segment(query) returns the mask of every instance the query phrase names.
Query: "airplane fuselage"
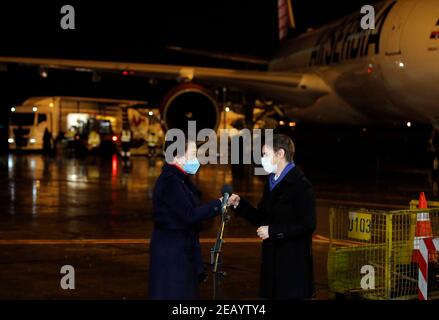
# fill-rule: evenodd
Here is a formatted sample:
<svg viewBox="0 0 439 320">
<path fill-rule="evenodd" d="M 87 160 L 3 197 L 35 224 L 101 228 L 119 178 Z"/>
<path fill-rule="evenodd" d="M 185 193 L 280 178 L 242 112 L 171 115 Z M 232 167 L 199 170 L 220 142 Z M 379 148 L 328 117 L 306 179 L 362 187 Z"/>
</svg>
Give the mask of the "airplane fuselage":
<svg viewBox="0 0 439 320">
<path fill-rule="evenodd" d="M 365 30 L 360 27 L 361 13 L 357 13 L 319 29 L 311 31 L 289 41 L 270 62 L 269 71 L 289 71 L 314 73 L 320 76 L 331 89 L 330 93 L 320 98 L 311 106 L 300 108 L 291 105 L 286 109 L 289 116 L 309 122 L 343 124 L 356 124 L 414 122 L 428 123 L 439 117 L 439 0 L 388 0 L 377 5 L 375 11 L 375 30 Z"/>
</svg>

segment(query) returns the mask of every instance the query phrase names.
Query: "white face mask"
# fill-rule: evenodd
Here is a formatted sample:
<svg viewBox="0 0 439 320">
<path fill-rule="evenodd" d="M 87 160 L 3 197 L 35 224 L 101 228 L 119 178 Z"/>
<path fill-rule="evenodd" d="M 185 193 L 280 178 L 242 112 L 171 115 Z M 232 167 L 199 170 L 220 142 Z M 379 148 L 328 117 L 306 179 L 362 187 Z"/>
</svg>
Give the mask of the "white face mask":
<svg viewBox="0 0 439 320">
<path fill-rule="evenodd" d="M 272 162 L 273 156 L 269 157 L 270 156 L 265 156 L 261 158 L 261 163 L 264 169 L 267 173 L 275 173 L 277 169 L 277 164 L 273 164 Z"/>
</svg>

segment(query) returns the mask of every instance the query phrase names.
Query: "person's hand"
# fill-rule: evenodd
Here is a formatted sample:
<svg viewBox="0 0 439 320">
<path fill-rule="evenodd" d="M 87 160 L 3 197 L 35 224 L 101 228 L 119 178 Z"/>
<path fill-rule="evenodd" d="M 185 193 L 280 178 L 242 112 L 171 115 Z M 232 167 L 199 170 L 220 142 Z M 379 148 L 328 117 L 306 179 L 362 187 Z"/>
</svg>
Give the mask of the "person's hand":
<svg viewBox="0 0 439 320">
<path fill-rule="evenodd" d="M 229 206 L 233 206 L 235 208 L 239 205 L 240 199 L 240 198 L 237 194 L 233 194 L 228 198 L 228 202 L 227 205 Z"/>
<path fill-rule="evenodd" d="M 257 235 L 263 240 L 265 240 L 269 238 L 269 226 L 262 226 L 257 229 Z"/>
</svg>

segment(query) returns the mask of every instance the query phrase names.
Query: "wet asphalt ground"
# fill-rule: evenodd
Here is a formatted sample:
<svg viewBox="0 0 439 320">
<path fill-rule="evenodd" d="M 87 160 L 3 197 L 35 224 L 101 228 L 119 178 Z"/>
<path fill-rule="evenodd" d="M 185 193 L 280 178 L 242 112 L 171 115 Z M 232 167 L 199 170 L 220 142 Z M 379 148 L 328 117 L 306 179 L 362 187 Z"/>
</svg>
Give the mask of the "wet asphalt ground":
<svg viewBox="0 0 439 320">
<path fill-rule="evenodd" d="M 152 160 L 141 157 L 132 157 L 130 168 L 125 167 L 119 158 L 52 158 L 37 154 L 10 154 L 0 159 L 0 299 L 147 299 L 149 252 L 148 246 L 152 228 L 152 192 L 154 184 L 163 164 L 162 160 Z M 318 299 L 328 299 L 327 276 L 327 260 L 329 231 L 328 210 L 330 206 L 339 205 L 380 208 L 406 208 L 410 199 L 416 198 L 420 191 L 425 191 L 430 201 L 438 197 L 437 183 L 431 179 L 428 173 L 421 170 L 389 171 L 377 176 L 359 178 L 315 171 L 305 167 L 305 172 L 314 184 L 317 198 L 317 214 L 318 224 L 313 243 L 315 277 Z M 223 282 L 222 299 L 255 299 L 258 295 L 260 244 L 255 228 L 233 215 L 225 229 L 225 243 L 223 247 L 223 270 L 228 273 Z M 204 166 L 194 179 L 203 191 L 205 200 L 218 196 L 223 183 L 233 184 L 235 192 L 257 204 L 265 178 L 251 176 L 233 177 L 229 166 Z M 210 249 L 214 243 L 219 222 L 218 218 L 205 223 L 201 237 L 203 253 L 206 264 L 210 259 Z M 75 270 L 75 290 L 63 290 L 59 284 L 63 275 L 60 271 L 63 265 L 72 265 Z M 201 298 L 212 299 L 212 276 L 201 286 Z"/>
</svg>

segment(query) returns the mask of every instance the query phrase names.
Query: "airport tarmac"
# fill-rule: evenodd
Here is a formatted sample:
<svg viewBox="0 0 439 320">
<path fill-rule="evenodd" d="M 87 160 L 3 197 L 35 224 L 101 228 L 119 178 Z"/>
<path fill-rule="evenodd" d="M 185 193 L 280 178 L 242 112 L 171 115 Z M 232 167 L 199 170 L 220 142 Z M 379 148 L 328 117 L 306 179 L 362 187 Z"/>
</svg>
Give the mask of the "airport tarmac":
<svg viewBox="0 0 439 320">
<path fill-rule="evenodd" d="M 148 246 L 152 228 L 152 190 L 163 163 L 161 159 L 153 162 L 143 157 L 133 157 L 131 169 L 126 169 L 117 157 L 107 159 L 93 158 L 78 159 L 72 158 L 51 158 L 36 154 L 2 156 L 0 163 L 0 235 L 0 299 L 147 299 L 149 252 Z M 380 176 L 360 179 L 354 176 L 323 173 L 305 167 L 305 172 L 314 184 L 317 200 L 317 227 L 313 243 L 315 278 L 318 299 L 328 298 L 326 261 L 327 257 L 329 232 L 328 209 L 334 205 L 395 209 L 408 207 L 408 202 L 423 191 L 431 198 L 437 197 L 437 184 L 423 171 L 384 172 Z M 261 242 L 257 237 L 255 228 L 233 215 L 225 230 L 225 243 L 223 247 L 223 270 L 228 272 L 223 284 L 222 297 L 226 299 L 253 299 L 258 297 L 259 270 Z M 257 204 L 265 178 L 251 176 L 238 179 L 232 177 L 230 166 L 203 166 L 194 179 L 203 191 L 205 200 L 218 196 L 223 183 L 233 184 L 235 192 Z M 219 222 L 218 218 L 205 223 L 201 238 L 204 259 L 207 264 L 210 258 L 209 250 L 214 243 Z M 60 286 L 61 275 L 60 270 L 63 265 L 72 265 L 75 269 L 75 290 L 63 290 Z M 212 276 L 201 286 L 201 298 L 212 299 Z"/>
</svg>

